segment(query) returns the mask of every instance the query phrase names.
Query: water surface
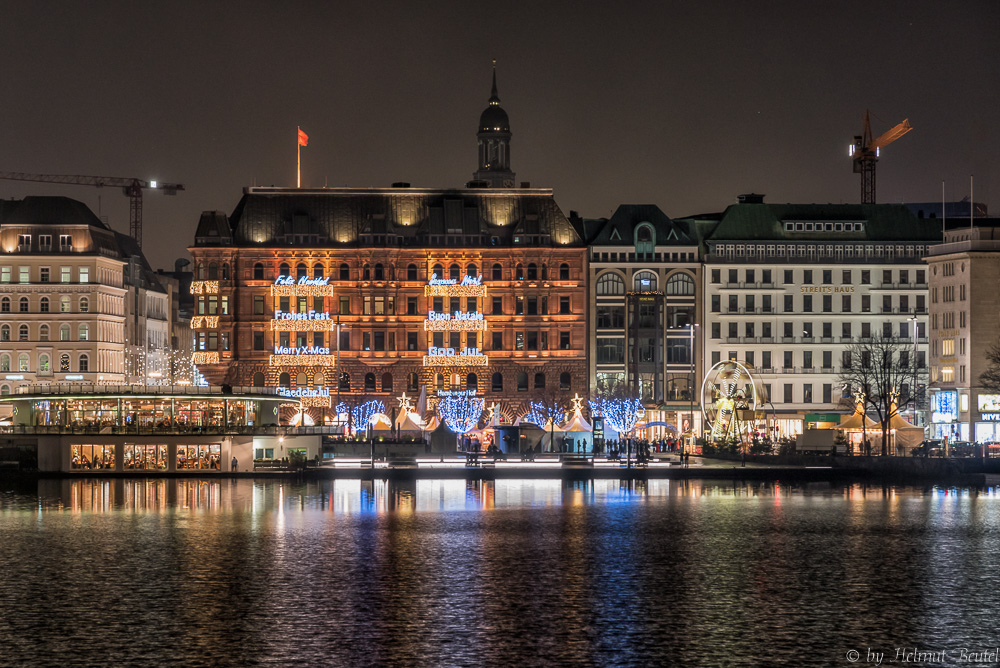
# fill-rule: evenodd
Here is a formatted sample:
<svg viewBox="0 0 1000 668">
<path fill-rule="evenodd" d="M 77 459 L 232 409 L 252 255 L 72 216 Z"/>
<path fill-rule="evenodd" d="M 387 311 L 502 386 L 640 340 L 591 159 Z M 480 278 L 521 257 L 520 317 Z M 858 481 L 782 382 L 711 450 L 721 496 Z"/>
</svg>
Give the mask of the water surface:
<svg viewBox="0 0 1000 668">
<path fill-rule="evenodd" d="M 957 662 L 959 648 L 991 648 L 999 642 L 995 621 L 1000 599 L 1000 498 L 996 491 L 824 484 L 798 486 L 657 480 L 647 482 L 534 480 L 369 482 L 342 480 L 303 483 L 241 480 L 50 480 L 0 493 L 0 665 L 118 664 L 457 665 L 704 665 L 737 664 L 845 665 L 848 650 L 895 652 L 902 647 L 948 650 L 947 662 Z"/>
</svg>

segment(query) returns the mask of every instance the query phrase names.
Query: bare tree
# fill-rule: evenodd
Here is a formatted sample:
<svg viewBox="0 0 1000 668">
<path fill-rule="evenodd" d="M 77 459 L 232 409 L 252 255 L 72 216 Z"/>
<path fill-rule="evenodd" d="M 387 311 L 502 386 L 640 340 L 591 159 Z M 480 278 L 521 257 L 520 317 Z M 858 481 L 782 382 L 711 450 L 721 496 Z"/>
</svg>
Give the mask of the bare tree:
<svg viewBox="0 0 1000 668">
<path fill-rule="evenodd" d="M 993 392 L 1000 392 L 1000 339 L 996 339 L 984 353 L 988 363 L 988 367 L 980 374 L 978 379 L 980 384 L 986 389 Z"/>
<path fill-rule="evenodd" d="M 899 407 L 918 399 L 917 394 L 923 374 L 912 354 L 910 347 L 902 340 L 880 334 L 874 336 L 856 339 L 847 349 L 839 380 L 853 392 L 859 391 L 864 394 L 865 410 L 876 414 L 881 427 L 882 437 L 881 454 L 887 454 L 890 422 L 899 411 Z"/>
</svg>

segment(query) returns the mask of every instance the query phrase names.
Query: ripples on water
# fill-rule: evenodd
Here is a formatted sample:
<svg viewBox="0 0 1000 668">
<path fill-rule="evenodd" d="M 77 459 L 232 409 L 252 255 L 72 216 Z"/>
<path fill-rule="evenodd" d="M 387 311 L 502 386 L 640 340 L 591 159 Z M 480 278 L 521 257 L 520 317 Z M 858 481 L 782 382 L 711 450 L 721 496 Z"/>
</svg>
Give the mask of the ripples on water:
<svg viewBox="0 0 1000 668">
<path fill-rule="evenodd" d="M 1000 499 L 995 490 L 951 490 L 830 485 L 718 484 L 695 481 L 593 482 L 424 480 L 392 483 L 343 480 L 300 484 L 238 480 L 115 480 L 49 480 L 0 495 L 0 665 L 294 664 L 299 665 L 523 665 L 527 664 L 636 665 L 745 664 L 844 665 L 846 650 L 987 647 L 997 644 L 994 616 L 1000 602 Z"/>
</svg>

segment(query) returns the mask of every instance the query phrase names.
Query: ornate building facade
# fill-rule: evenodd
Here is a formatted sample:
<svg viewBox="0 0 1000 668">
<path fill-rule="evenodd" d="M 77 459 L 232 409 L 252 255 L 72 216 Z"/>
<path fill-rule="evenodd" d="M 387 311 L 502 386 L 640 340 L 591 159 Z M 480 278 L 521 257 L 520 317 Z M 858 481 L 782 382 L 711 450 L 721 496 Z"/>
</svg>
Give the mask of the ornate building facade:
<svg viewBox="0 0 1000 668">
<path fill-rule="evenodd" d="M 585 244 L 547 189 L 510 188 L 513 176 L 509 169 L 509 128 L 495 92 L 479 123 L 480 170 L 465 189 L 423 189 L 400 183 L 385 189 L 248 187 L 231 217 L 217 211 L 202 214 L 193 248 L 195 362 L 210 383 L 277 387 L 311 406 L 313 420 L 323 420 L 323 408 L 363 397 L 473 390 L 513 418 L 522 416 L 529 401 L 547 395 L 567 405 L 574 394 L 588 392 L 586 261 Z"/>
</svg>

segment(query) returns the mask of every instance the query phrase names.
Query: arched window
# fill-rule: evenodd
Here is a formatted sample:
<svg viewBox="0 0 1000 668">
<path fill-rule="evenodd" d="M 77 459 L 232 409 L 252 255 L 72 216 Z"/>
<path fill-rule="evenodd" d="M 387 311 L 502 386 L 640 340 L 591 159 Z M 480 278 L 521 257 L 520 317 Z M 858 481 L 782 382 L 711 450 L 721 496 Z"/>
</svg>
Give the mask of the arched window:
<svg viewBox="0 0 1000 668">
<path fill-rule="evenodd" d="M 503 375 L 499 372 L 494 372 L 491 379 L 491 390 L 494 392 L 503 392 Z"/>
<path fill-rule="evenodd" d="M 18 357 L 18 372 L 29 372 L 29 357 L 27 353 L 21 353 Z"/>
<path fill-rule="evenodd" d="M 325 388 L 325 374 L 321 373 L 316 373 L 313 379 L 313 387 L 318 389 Z"/>
<path fill-rule="evenodd" d="M 653 241 L 652 234 L 652 228 L 648 225 L 640 225 L 636 232 L 636 241 L 640 243 L 647 243 Z"/>
<path fill-rule="evenodd" d="M 305 263 L 300 262 L 296 266 L 296 279 L 304 278 L 308 278 L 308 269 Z"/>
<path fill-rule="evenodd" d="M 444 278 L 443 270 L 443 266 L 438 263 L 433 266 L 432 274 L 436 275 L 436 278 L 440 279 Z"/>
<path fill-rule="evenodd" d="M 44 353 L 39 355 L 38 369 L 39 373 L 51 373 L 50 359 L 49 355 Z"/>
<path fill-rule="evenodd" d="M 10 394 L 10 386 L 6 384 L 3 384 L 0 388 L 0 396 L 6 396 Z"/>
<path fill-rule="evenodd" d="M 498 281 L 502 280 L 502 265 L 498 263 L 494 263 L 492 267 L 492 280 Z"/>
<path fill-rule="evenodd" d="M 559 280 L 570 280 L 569 266 L 567 263 L 561 263 L 559 271 Z"/>
<path fill-rule="evenodd" d="M 89 312 L 89 299 L 86 297 L 81 297 L 79 303 L 79 312 L 84 313 Z"/>
<path fill-rule="evenodd" d="M 218 280 L 218 264 L 214 261 L 209 263 L 208 268 L 208 280 Z"/>
<path fill-rule="evenodd" d="M 391 373 L 387 372 L 382 375 L 381 382 L 381 392 L 393 392 L 393 378 Z"/>
<path fill-rule="evenodd" d="M 49 327 L 46 323 L 39 326 L 39 341 L 49 341 Z"/>
<path fill-rule="evenodd" d="M 283 262 L 279 266 L 279 275 L 287 277 L 290 276 L 290 264 Z"/>
<path fill-rule="evenodd" d="M 417 373 L 410 373 L 408 376 L 407 391 L 411 391 L 414 392 L 418 391 L 419 378 Z"/>
<path fill-rule="evenodd" d="M 322 264 L 318 263 L 313 266 L 313 278 L 320 279 L 324 277 L 324 268 Z"/>
<path fill-rule="evenodd" d="M 347 263 L 341 263 L 339 269 L 339 280 L 345 281 L 350 279 L 350 269 Z"/>
<path fill-rule="evenodd" d="M 477 374 L 473 373 L 469 373 L 466 378 L 466 390 L 474 391 L 478 391 L 478 379 Z"/>
<path fill-rule="evenodd" d="M 459 280 L 460 276 L 460 270 L 461 272 L 460 265 L 452 263 L 449 268 L 449 278 L 453 280 Z"/>
<path fill-rule="evenodd" d="M 668 279 L 666 285 L 666 295 L 695 295 L 695 284 L 693 279 L 688 273 L 679 272 L 671 275 Z"/>
<path fill-rule="evenodd" d="M 85 372 L 89 371 L 89 356 L 86 354 L 81 354 L 79 358 L 78 365 L 78 370 L 81 372 Z"/>
<path fill-rule="evenodd" d="M 6 297 L 0 298 L 0 312 L 6 313 L 10 312 L 11 308 L 11 302 L 10 298 L 5 296 Z"/>
<path fill-rule="evenodd" d="M 265 387 L 265 378 L 263 372 L 254 372 L 252 379 L 252 387 Z"/>
<path fill-rule="evenodd" d="M 478 268 L 476 264 L 473 263 L 466 266 L 466 275 L 475 279 L 478 275 Z"/>
<path fill-rule="evenodd" d="M 537 280 L 537 267 L 535 263 L 529 263 L 527 269 L 527 280 Z"/>
<path fill-rule="evenodd" d="M 44 313 L 48 313 L 50 310 L 50 301 L 48 297 L 41 297 L 40 302 L 40 312 Z"/>
<path fill-rule="evenodd" d="M 0 341 L 11 341 L 11 327 L 5 323 L 4 325 L 0 326 Z M 68 329 L 68 325 L 64 325 L 67 329 Z"/>
<path fill-rule="evenodd" d="M 444 378 L 443 374 L 439 373 L 435 375 L 435 389 L 440 390 L 444 389 Z"/>
<path fill-rule="evenodd" d="M 70 313 L 70 297 L 65 295 L 60 297 L 60 313 Z"/>
<path fill-rule="evenodd" d="M 230 280 L 230 265 L 227 263 L 223 263 L 222 268 L 222 277 L 221 275 L 222 280 Z"/>
<path fill-rule="evenodd" d="M 374 373 L 365 373 L 364 382 L 364 392 L 376 392 L 376 381 Z"/>
<path fill-rule="evenodd" d="M 264 280 L 264 267 L 262 263 L 258 262 L 254 264 L 253 271 L 253 280 Z"/>
<path fill-rule="evenodd" d="M 349 391 L 350 389 L 350 375 L 346 372 L 342 372 L 339 379 L 338 383 L 338 387 L 340 390 Z"/>
<path fill-rule="evenodd" d="M 544 389 L 546 380 L 545 379 L 545 373 L 539 372 L 534 374 L 534 389 Z"/>
<path fill-rule="evenodd" d="M 417 265 L 410 263 L 407 268 L 407 280 L 414 281 L 418 280 L 418 274 Z"/>
<path fill-rule="evenodd" d="M 522 371 L 517 374 L 517 391 L 528 391 L 528 374 Z"/>
<path fill-rule="evenodd" d="M 18 341 L 27 341 L 29 337 L 29 329 L 27 324 L 20 324 L 18 331 Z"/>
<path fill-rule="evenodd" d="M 197 268 L 197 280 L 205 280 L 207 275 L 205 263 L 198 263 Z"/>
<path fill-rule="evenodd" d="M 60 336 L 59 341 L 70 341 L 70 325 L 63 323 L 65 324 L 60 325 Z"/>
<path fill-rule="evenodd" d="M 80 324 L 78 331 L 79 341 L 85 341 L 89 340 L 89 324 Z"/>
<path fill-rule="evenodd" d="M 9 354 L 2 354 L 0 357 L 0 372 L 11 372 L 11 358 Z"/>
<path fill-rule="evenodd" d="M 282 372 L 279 376 L 278 382 L 278 386 L 286 388 L 291 386 L 290 374 L 287 372 Z"/>
<path fill-rule="evenodd" d="M 571 390 L 571 374 L 568 372 L 562 372 L 560 375 L 560 390 L 566 391 Z"/>
<path fill-rule="evenodd" d="M 29 311 L 29 301 L 27 297 L 21 297 L 19 300 L 19 312 L 25 313 Z"/>
<path fill-rule="evenodd" d="M 296 377 L 296 388 L 303 388 L 308 386 L 308 379 L 307 375 L 303 372 L 299 372 Z"/>
<path fill-rule="evenodd" d="M 522 263 L 517 263 L 515 270 L 515 280 L 524 280 L 524 269 Z"/>
<path fill-rule="evenodd" d="M 657 277 L 653 272 L 647 271 L 639 271 L 634 276 L 634 291 L 639 292 L 646 292 L 655 291 L 657 287 Z"/>
<path fill-rule="evenodd" d="M 60 355 L 60 364 L 59 368 L 60 372 L 70 372 L 70 357 L 68 353 L 64 353 Z"/>
<path fill-rule="evenodd" d="M 374 267 L 374 280 L 384 280 L 385 274 L 383 265 L 380 263 L 376 263 Z"/>
<path fill-rule="evenodd" d="M 605 272 L 598 277 L 596 289 L 599 296 L 606 295 L 624 295 L 625 291 L 625 284 L 621 276 L 613 272 Z"/>
</svg>

